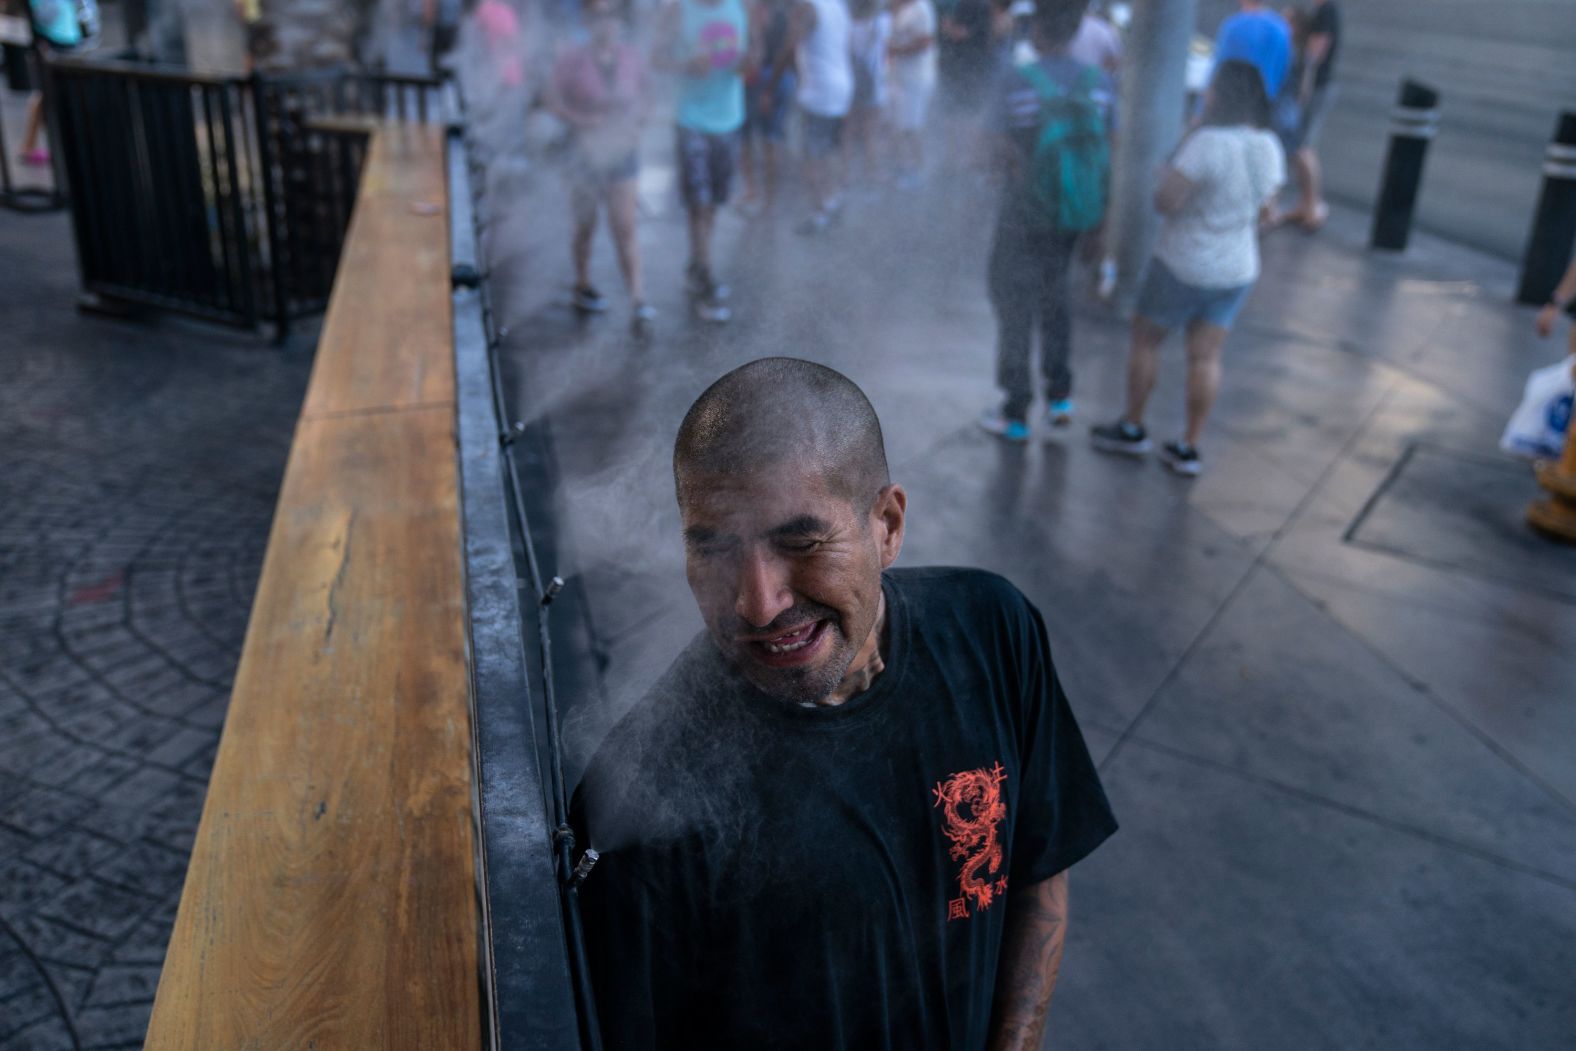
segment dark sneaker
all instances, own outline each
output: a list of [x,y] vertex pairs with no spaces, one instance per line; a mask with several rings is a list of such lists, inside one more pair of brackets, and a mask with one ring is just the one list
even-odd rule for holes
[[1093,426],[1090,431],[1091,442],[1098,450],[1126,455],[1139,456],[1148,453],[1153,447],[1144,428],[1124,420],[1113,423]]
[[1202,462],[1198,450],[1185,442],[1177,441],[1164,442],[1160,457],[1167,467],[1177,474],[1191,477],[1201,474]]
[[582,313],[601,313],[607,310],[607,302],[598,290],[590,286],[575,286],[572,300],[574,309]]

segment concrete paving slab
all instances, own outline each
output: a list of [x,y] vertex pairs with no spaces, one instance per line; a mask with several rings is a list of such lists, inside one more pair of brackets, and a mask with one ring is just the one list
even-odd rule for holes
[[1420,830],[1567,881],[1576,888],[1576,808],[1527,776],[1438,705],[1356,635],[1327,617],[1283,578],[1262,570],[1253,576],[1131,733],[1142,739],[1253,774],[1409,828]]
[[1122,831],[1071,873],[1069,943],[1051,1015],[1052,1045],[1097,1048],[1240,1049],[1287,1048],[1416,1049],[1515,1049],[1563,1047],[1576,1027],[1576,1000],[1565,978],[1576,966],[1576,886],[1557,883],[1237,773],[1141,745],[1130,745],[1107,766],[1106,782]]
[[1432,444],[1412,443],[1345,534],[1348,543],[1460,573],[1489,577],[1576,603],[1576,549],[1555,545],[1534,533],[1526,524],[1524,503],[1529,493],[1527,465],[1498,456],[1491,457]]

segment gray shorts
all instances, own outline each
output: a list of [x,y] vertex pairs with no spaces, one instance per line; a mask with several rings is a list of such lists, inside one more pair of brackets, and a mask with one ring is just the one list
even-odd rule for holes
[[801,125],[803,132],[804,149],[806,157],[813,160],[825,157],[837,151],[841,144],[845,117],[831,117],[815,114],[803,109]]
[[1318,137],[1335,97],[1335,84],[1331,82],[1314,89],[1303,112],[1298,135],[1298,148],[1316,149]]

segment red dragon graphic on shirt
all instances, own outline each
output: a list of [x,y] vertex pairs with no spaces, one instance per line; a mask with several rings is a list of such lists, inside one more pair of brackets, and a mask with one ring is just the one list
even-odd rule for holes
[[968,918],[971,900],[976,912],[987,908],[1007,890],[1007,880],[1003,867],[1003,849],[996,832],[1007,811],[1000,784],[1008,777],[998,761],[990,770],[982,768],[955,773],[932,789],[936,806],[943,809],[943,832],[950,843],[949,853],[952,859],[963,861],[959,874],[960,897],[948,902],[948,919]]

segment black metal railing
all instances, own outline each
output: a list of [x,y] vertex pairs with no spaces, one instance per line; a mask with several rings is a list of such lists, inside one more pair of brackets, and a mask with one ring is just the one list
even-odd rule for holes
[[57,60],[46,64],[46,80],[57,148],[70,202],[84,291],[102,299],[169,310],[248,328],[271,322],[282,336],[290,322],[325,307],[355,201],[369,127],[329,126],[327,118],[354,114],[382,121],[425,121],[443,115],[444,82],[434,78],[375,74],[338,70],[280,76],[224,76],[118,61]]
[[579,914],[579,885],[596,861],[596,851],[578,848],[569,821],[569,787],[565,778],[553,654],[554,599],[564,582],[543,566],[533,534],[519,460],[526,430],[511,421],[497,352],[502,338],[493,309],[485,263],[479,257],[487,223],[485,201],[470,191],[485,186],[485,176],[463,141],[457,142],[449,163],[455,292],[454,307],[460,441],[473,666],[473,694],[480,816],[480,895],[485,922],[485,986],[492,1045],[599,1050],[601,1045]]

